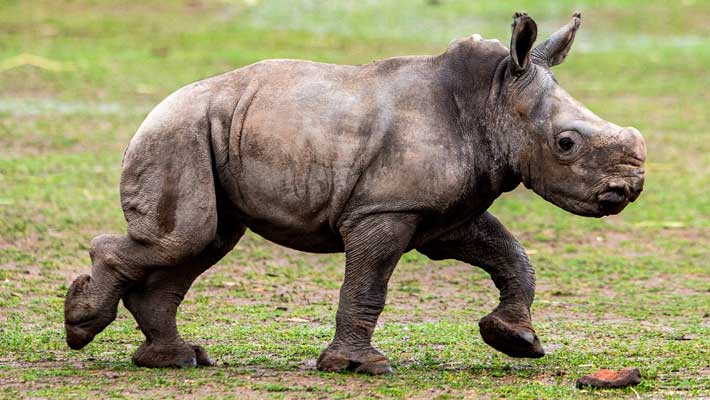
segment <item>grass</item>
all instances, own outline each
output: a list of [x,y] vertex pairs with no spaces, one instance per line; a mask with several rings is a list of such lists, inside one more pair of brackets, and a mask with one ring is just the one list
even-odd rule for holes
[[[374,398],[537,398],[700,397],[710,392],[710,276],[708,269],[710,143],[707,132],[710,97],[708,3],[699,1],[515,1],[483,2],[442,0],[438,6],[425,1],[354,2],[201,0],[172,2],[64,1],[0,1],[0,397],[63,398],[107,397]],[[130,365],[130,357],[143,338],[122,306],[117,321],[82,352],[68,351],[62,337],[62,301],[70,280],[89,269],[87,245],[95,234],[125,230],[117,192],[121,153],[144,116],[160,99],[184,84],[265,58],[291,57],[343,63],[359,63],[395,55],[438,53],[454,38],[475,33],[508,41],[511,13],[523,8],[538,20],[543,37],[562,25],[576,8],[583,11],[584,22],[571,56],[555,73],[566,89],[602,116],[621,125],[634,125],[642,131],[648,143],[647,185],[643,196],[619,216],[597,220],[571,216],[522,189],[501,197],[491,210],[527,245],[539,278],[533,319],[549,355],[539,360],[515,360],[493,351],[479,337],[476,322],[496,305],[496,290],[484,272],[455,262],[434,263],[416,253],[406,254],[392,278],[389,301],[373,340],[392,360],[397,373],[383,378],[314,372],[311,362],[332,337],[338,287],[343,273],[343,255],[312,255],[283,249],[249,233],[230,255],[198,280],[184,302],[178,320],[184,337],[204,345],[219,365],[215,368],[186,370],[143,370]],[[601,368],[619,368],[640,366],[643,380],[633,391],[581,391],[573,387],[578,377]],[[7,67],[20,53],[43,57],[40,66]]]

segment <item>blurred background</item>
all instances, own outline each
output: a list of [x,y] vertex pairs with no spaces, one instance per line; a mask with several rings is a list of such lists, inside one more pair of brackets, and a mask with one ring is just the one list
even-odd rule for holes
[[[658,1],[610,0],[545,1],[399,0],[218,0],[142,1],[0,0],[0,387],[0,394],[53,397],[104,392],[107,384],[119,395],[142,393],[224,395],[218,390],[204,392],[208,381],[255,396],[344,396],[360,391],[383,397],[497,395],[505,387],[510,396],[575,397],[574,375],[601,366],[622,367],[630,361],[647,366],[640,392],[652,395],[694,395],[710,389],[710,341],[709,202],[710,112],[710,2],[703,0]],[[267,58],[302,58],[325,62],[356,64],[398,55],[442,53],[451,40],[476,33],[508,43],[512,13],[525,9],[538,23],[540,41],[566,23],[577,9],[584,18],[570,57],[553,71],[562,86],[600,116],[619,125],[637,127],[647,139],[648,153],[646,188],[641,198],[618,216],[598,220],[575,217],[560,210],[521,188],[499,199],[492,210],[525,244],[538,271],[538,297],[534,314],[550,355],[539,362],[518,363],[491,352],[478,338],[475,322],[496,304],[496,291],[483,272],[455,263],[435,265],[417,253],[406,255],[393,279],[390,300],[375,340],[392,357],[399,374],[391,381],[363,380],[350,376],[333,378],[299,370],[301,359],[314,358],[331,337],[338,285],[342,278],[342,255],[314,256],[284,250],[249,234],[231,255],[199,280],[181,310],[182,333],[207,346],[212,356],[234,367],[217,370],[163,374],[133,370],[128,359],[142,338],[123,308],[116,323],[83,353],[69,353],[63,344],[61,304],[68,282],[89,269],[87,246],[96,234],[126,230],[117,195],[122,152],[144,117],[164,96],[188,83]]]

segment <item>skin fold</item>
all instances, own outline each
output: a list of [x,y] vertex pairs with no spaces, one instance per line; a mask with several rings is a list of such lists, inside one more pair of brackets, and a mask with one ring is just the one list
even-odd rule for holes
[[582,16],[575,12],[571,22],[533,49],[537,27],[527,13],[514,14],[510,49],[477,35],[452,42],[439,56],[399,57],[357,66],[335,65],[296,60],[268,60],[186,86],[159,103],[142,124],[124,154],[120,187],[121,203],[128,224],[127,235],[99,235],[91,243],[92,274],[79,276],[69,288],[65,303],[66,342],[73,350],[82,348],[115,319],[120,299],[133,315],[147,339],[132,358],[136,366],[177,367],[213,364],[204,349],[180,339],[175,318],[178,306],[196,278],[230,251],[248,228],[271,241],[293,249],[318,253],[345,252],[345,277],[340,294],[335,337],[318,359],[317,368],[327,371],[353,370],[373,375],[391,372],[390,361],[370,344],[373,331],[386,300],[388,280],[402,254],[415,249],[435,260],[456,259],[485,269],[500,292],[500,304],[478,323],[484,342],[512,357],[541,357],[545,354],[531,322],[530,307],[534,299],[535,275],[521,244],[487,210],[497,197],[522,183],[545,199],[574,214],[597,217],[618,213],[641,193],[644,177],[645,143],[637,130],[605,122],[571,97],[558,84],[549,68],[562,62],[570,50]]

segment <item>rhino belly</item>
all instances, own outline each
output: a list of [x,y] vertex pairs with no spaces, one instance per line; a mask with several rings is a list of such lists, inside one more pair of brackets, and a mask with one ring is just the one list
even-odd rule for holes
[[332,213],[330,206],[330,196],[332,192],[331,176],[330,171],[321,166],[302,162],[282,163],[255,157],[242,155],[242,169],[239,176],[239,195],[237,201],[242,221],[248,228],[269,240],[294,249],[312,252],[335,252],[342,251],[342,241],[331,226],[330,217]]
[[302,129],[285,121],[272,120],[266,122],[255,119],[246,121],[239,140],[238,154],[233,154],[230,170],[237,179],[238,194],[233,198],[247,227],[274,242],[299,250],[314,252],[333,252],[342,251],[342,242],[334,226],[350,193],[349,189],[356,177],[352,170],[352,159],[341,155],[341,151],[354,155],[354,150],[342,145],[330,135],[334,128]]

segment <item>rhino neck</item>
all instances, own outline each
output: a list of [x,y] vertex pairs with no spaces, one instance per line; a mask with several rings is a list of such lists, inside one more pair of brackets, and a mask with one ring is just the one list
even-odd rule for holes
[[496,43],[482,46],[480,42],[459,42],[452,52],[451,46],[442,56],[448,66],[445,70],[447,88],[456,104],[456,124],[459,128],[465,156],[469,163],[469,181],[462,196],[467,203],[475,204],[491,202],[502,193],[512,190],[520,184],[520,175],[517,168],[519,156],[515,139],[507,135],[506,122],[507,112],[497,98],[498,88],[502,84],[506,66],[507,50]]

